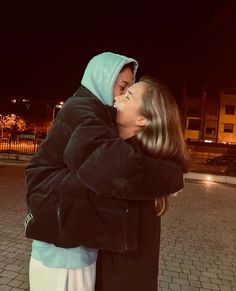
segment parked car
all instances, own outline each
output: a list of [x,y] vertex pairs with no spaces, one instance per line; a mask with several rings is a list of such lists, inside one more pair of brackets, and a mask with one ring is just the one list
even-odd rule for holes
[[236,163],[236,155],[220,155],[222,156],[212,157],[214,158],[209,158],[206,160],[206,164],[208,165],[219,166],[229,166],[234,163]]

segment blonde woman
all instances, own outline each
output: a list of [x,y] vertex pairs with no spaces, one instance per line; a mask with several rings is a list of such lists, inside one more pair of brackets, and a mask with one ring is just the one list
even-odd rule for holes
[[[148,77],[144,77],[137,83],[131,86],[124,95],[116,97],[114,105],[117,110],[117,125],[120,136],[132,145],[137,151],[141,151],[153,158],[161,158],[173,161],[181,165],[186,170],[189,159],[184,140],[178,108],[176,103],[169,90],[159,82]],[[141,201],[136,203],[139,211],[138,240],[138,250],[122,253],[100,250],[98,255],[97,264],[97,290],[108,291],[128,291],[132,290],[139,291],[157,291],[157,286],[158,266],[160,239],[160,214],[163,214],[166,208],[167,195],[162,198],[150,201]]]

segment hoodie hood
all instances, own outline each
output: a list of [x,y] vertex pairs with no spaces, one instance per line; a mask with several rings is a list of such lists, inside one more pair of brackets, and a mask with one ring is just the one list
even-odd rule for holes
[[123,66],[129,63],[134,63],[134,72],[133,70],[134,77],[134,81],[138,66],[138,62],[134,59],[121,55],[109,52],[104,52],[92,58],[89,62],[85,70],[82,78],[81,85],[88,89],[90,91],[99,99],[106,105],[113,105],[113,88],[116,80]]

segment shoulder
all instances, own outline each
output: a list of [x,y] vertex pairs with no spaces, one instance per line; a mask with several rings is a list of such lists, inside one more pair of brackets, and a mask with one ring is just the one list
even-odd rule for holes
[[80,86],[76,93],[71,97],[68,100],[69,106],[71,105],[75,108],[82,110],[91,109],[96,112],[97,110],[104,111],[105,111],[105,107],[103,103],[93,94],[87,89],[85,87],[81,86]]
[[85,120],[90,119],[101,119],[105,121],[107,121],[109,118],[106,107],[102,102],[95,97],[93,96],[71,96],[65,103],[62,109],[59,111],[58,116],[58,121],[63,123],[72,125],[73,127],[76,126]]

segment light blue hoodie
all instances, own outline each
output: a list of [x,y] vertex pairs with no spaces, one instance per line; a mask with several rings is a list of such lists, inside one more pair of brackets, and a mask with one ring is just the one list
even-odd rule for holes
[[127,57],[122,55],[109,52],[104,52],[92,58],[88,64],[86,68],[82,79],[81,84],[89,90],[106,105],[112,105],[113,101],[113,88],[116,80],[123,66],[129,63],[134,63],[134,80],[138,67],[138,63],[135,59]]
[[[133,62],[134,64],[134,79],[138,68],[138,64],[136,60],[117,54],[109,52],[104,52],[92,58],[86,68],[82,79],[81,84],[89,90],[106,105],[112,105],[113,99],[113,87],[120,71],[124,65]],[[64,248],[56,247],[55,245],[40,241],[34,240],[32,244],[32,257],[38,260],[48,267],[65,268],[81,268],[92,264],[96,262],[97,254],[97,250],[89,249],[84,247],[68,248]]]

